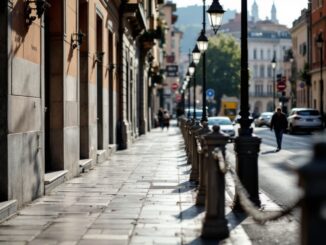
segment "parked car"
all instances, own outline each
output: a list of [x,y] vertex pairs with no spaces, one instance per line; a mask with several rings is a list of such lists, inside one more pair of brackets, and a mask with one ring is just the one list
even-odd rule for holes
[[256,127],[266,126],[270,127],[271,117],[272,119],[273,113],[274,112],[263,112],[259,117],[254,120],[254,123]]
[[[202,118],[203,110],[201,109],[196,108],[195,111],[196,115],[196,119],[200,120]],[[190,108],[190,118],[193,118],[193,108]],[[189,110],[187,107],[185,110],[185,114],[188,118],[188,114]]]
[[219,116],[215,117],[208,117],[208,125],[211,130],[214,125],[218,125],[220,126],[220,130],[224,133],[227,134],[232,137],[235,136],[235,131],[234,126],[232,123],[232,122],[229,117],[222,116]]
[[322,129],[322,118],[318,110],[310,108],[293,108],[290,113],[288,117],[288,129],[289,133],[293,133],[297,131],[306,131],[310,132],[314,130],[318,130]]
[[[235,118],[233,122],[234,124],[239,123],[240,123],[241,116],[238,114]],[[250,115],[249,114],[249,119],[253,121],[253,117]]]

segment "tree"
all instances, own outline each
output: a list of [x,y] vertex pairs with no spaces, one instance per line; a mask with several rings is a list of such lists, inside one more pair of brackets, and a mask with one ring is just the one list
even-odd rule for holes
[[[239,98],[240,90],[240,72],[241,58],[240,47],[234,38],[228,35],[222,34],[218,34],[220,35],[210,38],[208,48],[206,52],[206,82],[207,88],[211,88],[215,90],[215,96],[217,103],[217,112],[219,111],[220,105],[220,100],[223,94],[230,96],[234,96]],[[196,78],[199,85],[202,80],[202,58],[200,62],[197,66],[196,73]]]

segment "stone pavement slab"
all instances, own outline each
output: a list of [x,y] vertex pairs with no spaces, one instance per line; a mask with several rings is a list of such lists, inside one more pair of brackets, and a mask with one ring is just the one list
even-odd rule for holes
[[[108,160],[98,165],[93,169],[77,178],[68,181],[60,185],[47,195],[34,201],[18,212],[16,216],[0,224],[0,244],[84,245],[89,244],[130,245],[187,244],[191,245],[212,244],[220,244],[224,245],[235,244],[243,245],[250,244],[297,244],[295,243],[278,243],[287,232],[282,227],[285,223],[290,230],[295,230],[295,226],[285,220],[262,227],[254,223],[250,218],[236,216],[231,210],[233,184],[228,180],[228,191],[226,197],[226,212],[231,232],[231,237],[223,241],[209,240],[204,240],[200,237],[202,222],[205,212],[204,208],[195,206],[196,187],[189,180],[190,166],[186,164],[186,159],[182,137],[177,128],[171,127],[169,131],[162,131],[156,128],[146,135],[141,137],[127,150],[115,152]],[[269,226],[274,229],[274,233],[268,233]],[[273,202],[263,201],[268,204]]]

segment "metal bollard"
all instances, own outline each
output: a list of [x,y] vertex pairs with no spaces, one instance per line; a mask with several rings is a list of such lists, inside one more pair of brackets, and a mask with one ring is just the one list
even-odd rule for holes
[[205,167],[204,160],[204,156],[207,151],[203,146],[202,148],[203,142],[203,137],[207,134],[211,132],[206,121],[202,123],[203,127],[201,129],[196,132],[196,139],[197,147],[198,159],[199,179],[198,189],[196,199],[196,205],[201,206],[205,205],[206,182]]
[[191,133],[192,135],[190,128],[194,125],[194,121],[191,119],[189,119],[186,124],[186,144],[187,160],[187,164],[191,165],[192,163],[192,157],[191,150],[192,152],[191,143]]
[[[242,184],[248,192],[250,200],[259,208],[261,204],[259,196],[258,166],[258,155],[260,148],[261,139],[255,136],[239,136],[235,138],[234,149],[236,153],[236,171]],[[239,199],[238,195],[235,195],[233,209],[235,211],[243,211]]]
[[229,232],[225,215],[225,180],[219,175],[218,166],[216,161],[212,153],[215,148],[217,147],[221,148],[222,152],[225,151],[225,146],[229,139],[229,137],[219,132],[220,127],[216,125],[213,128],[213,132],[208,134],[204,138],[205,142],[207,146],[207,154],[206,161],[205,165],[207,166],[206,170],[207,182],[206,196],[205,207],[206,211],[202,229],[202,237],[207,238],[212,238],[223,239],[229,237]]
[[302,201],[301,216],[302,217],[301,224],[301,245],[313,245],[326,244],[326,238],[325,234],[326,228],[326,142],[325,142],[315,144],[314,149],[314,155],[312,161],[298,170],[299,176],[299,184],[304,190],[304,196]]
[[200,130],[201,128],[199,121],[195,121],[194,125],[190,128],[191,134],[190,143],[192,160],[191,164],[192,164],[190,176],[190,179],[188,180],[196,182],[197,185],[199,181],[198,158],[197,148],[196,139],[196,135],[197,130]]

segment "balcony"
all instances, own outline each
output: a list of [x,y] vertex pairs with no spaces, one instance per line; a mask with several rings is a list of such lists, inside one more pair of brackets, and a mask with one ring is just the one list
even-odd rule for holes
[[263,98],[269,97],[273,97],[273,93],[271,92],[250,92],[249,95],[251,97],[261,97],[259,98],[265,97]]
[[129,0],[125,5],[124,12],[124,16],[126,17],[130,24],[132,28],[132,36],[137,37],[143,30],[147,30],[148,28],[145,15],[144,9],[142,3],[142,1],[138,0]]

